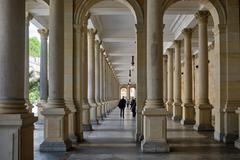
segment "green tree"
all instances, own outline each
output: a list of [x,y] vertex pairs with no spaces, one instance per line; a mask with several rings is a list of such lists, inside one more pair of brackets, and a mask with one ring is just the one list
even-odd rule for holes
[[40,41],[36,38],[38,37],[32,37],[30,38],[29,39],[29,52],[30,56],[35,57],[40,57]]

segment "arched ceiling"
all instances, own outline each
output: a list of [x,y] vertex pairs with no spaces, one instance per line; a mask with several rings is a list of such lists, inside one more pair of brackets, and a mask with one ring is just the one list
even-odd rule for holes
[[[129,71],[131,64],[131,57],[134,56],[136,62],[136,37],[135,20],[133,15],[129,9],[124,5],[116,0],[105,0],[94,5],[90,10],[91,15],[89,25],[89,27],[95,27],[98,31],[98,37],[103,41],[102,45],[105,48],[112,66],[121,84],[127,84],[129,80]],[[199,2],[185,1],[180,1],[169,7],[166,11],[164,15],[164,22],[165,26],[164,31],[164,55],[167,48],[173,47],[173,40],[182,40],[183,38],[181,33],[184,28],[189,27],[194,28],[193,37],[193,54],[198,53],[198,34],[197,23],[194,14],[199,10],[204,10],[205,8]],[[33,23],[39,28],[48,28],[48,17],[49,13],[48,4],[47,0],[27,0],[27,10],[34,16]],[[209,44],[214,41],[213,36],[212,27],[213,29],[213,21],[211,16],[208,23],[209,37]],[[136,83],[136,70],[131,77],[132,83]],[[142,6],[144,2],[143,0],[139,0]]]

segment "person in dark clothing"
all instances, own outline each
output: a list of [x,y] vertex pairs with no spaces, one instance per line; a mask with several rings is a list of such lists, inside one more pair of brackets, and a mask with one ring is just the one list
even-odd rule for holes
[[130,105],[131,105],[131,110],[134,118],[136,115],[136,99],[133,98]]
[[124,112],[126,104],[126,101],[123,96],[122,98],[119,102],[118,106],[120,109],[120,117],[123,117],[124,119]]

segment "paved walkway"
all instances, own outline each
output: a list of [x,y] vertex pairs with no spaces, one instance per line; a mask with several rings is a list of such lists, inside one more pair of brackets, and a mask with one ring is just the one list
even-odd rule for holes
[[[125,119],[120,118],[118,108],[116,108],[105,120],[100,122],[102,124],[93,126],[94,131],[84,133],[85,142],[74,147],[73,151],[65,153],[40,153],[38,150],[38,144],[35,145],[35,159],[40,160],[53,160],[57,159],[80,160],[160,160],[158,159],[165,160],[211,160],[240,160],[240,151],[236,149],[231,145],[227,147],[225,144],[214,141],[212,137],[212,133],[199,133],[193,130],[191,126],[183,126],[169,119],[168,122],[168,141],[172,152],[163,154],[143,154],[140,150],[140,145],[135,143],[134,139],[135,133],[135,120],[132,116],[130,110],[126,108],[125,115]],[[41,136],[38,135],[42,132],[42,128],[38,127],[35,133],[37,142],[40,142]]]

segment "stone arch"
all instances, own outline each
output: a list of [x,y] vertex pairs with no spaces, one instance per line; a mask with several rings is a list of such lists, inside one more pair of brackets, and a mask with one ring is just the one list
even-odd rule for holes
[[[99,2],[103,1],[105,0],[85,0],[81,1],[77,1],[75,2],[75,6],[76,6],[74,10],[74,23],[77,24],[81,24],[81,22],[88,13],[89,9],[95,4]],[[133,14],[135,18],[136,24],[138,24],[139,25],[144,23],[144,19],[142,7],[140,5],[137,1],[138,0],[118,0],[119,3],[123,3],[124,5],[128,7]]]
[[[201,0],[200,3],[202,4],[208,9],[212,16],[213,17],[214,25],[222,24],[226,24],[226,12],[223,6],[219,0]],[[165,0],[163,3],[163,13],[172,5],[178,2],[183,0]],[[199,2],[199,0],[190,0],[193,1]]]
[[[220,141],[224,140],[223,139],[224,127],[224,108],[226,104],[227,99],[226,95],[227,91],[226,88],[227,88],[227,84],[225,82],[227,78],[226,71],[221,65],[222,63],[226,63],[227,47],[226,30],[227,14],[224,5],[220,2],[222,1],[214,0],[200,0],[202,1],[194,0],[190,0],[193,1],[199,2],[202,4],[208,9],[213,19],[214,25],[213,31],[214,33],[214,49],[216,53],[217,56],[215,65],[217,66],[216,72],[214,73],[216,78],[216,94],[216,102],[216,106],[214,106],[215,114],[214,139]],[[177,2],[182,1],[180,0],[165,0],[163,3],[163,13],[172,5]]]

